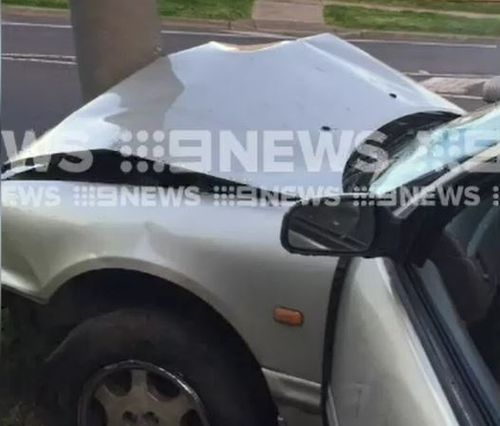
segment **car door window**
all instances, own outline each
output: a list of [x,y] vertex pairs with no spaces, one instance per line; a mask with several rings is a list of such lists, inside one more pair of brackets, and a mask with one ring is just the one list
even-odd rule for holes
[[431,252],[429,260],[437,271],[453,303],[458,317],[468,331],[478,350],[498,382],[500,383],[500,219],[500,209],[492,198],[486,198],[478,205],[465,208],[447,225]]

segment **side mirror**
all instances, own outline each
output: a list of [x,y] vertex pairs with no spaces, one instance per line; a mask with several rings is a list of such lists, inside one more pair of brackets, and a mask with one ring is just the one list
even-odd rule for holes
[[[383,208],[376,206],[375,200],[361,199],[356,195],[344,195],[338,198],[315,200],[295,205],[285,217],[282,225],[281,238],[282,245],[288,252],[309,255],[342,256],[355,256],[374,257],[386,254],[384,247],[397,245],[396,239],[399,232],[392,232],[394,223],[390,220],[381,220],[381,217],[388,217],[389,213]],[[382,231],[380,228],[381,222],[387,224]],[[377,236],[381,234],[385,235],[382,242]]]

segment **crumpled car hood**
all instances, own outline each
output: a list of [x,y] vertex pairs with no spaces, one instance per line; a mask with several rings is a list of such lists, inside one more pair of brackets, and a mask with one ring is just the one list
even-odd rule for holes
[[[79,151],[83,149],[120,151],[125,142],[133,144],[137,139],[146,146],[141,156],[221,178],[270,190],[277,185],[339,185],[341,173],[332,173],[331,167],[323,165],[313,173],[308,171],[301,152],[292,156],[293,172],[257,170],[250,171],[237,164],[228,171],[218,168],[218,151],[214,147],[212,162],[217,166],[194,165],[187,161],[182,164],[171,156],[168,149],[153,149],[162,143],[158,131],[185,130],[211,131],[212,136],[228,130],[240,141],[244,141],[248,131],[291,131],[295,139],[298,132],[310,131],[313,147],[320,132],[347,130],[357,132],[376,131],[386,124],[404,116],[416,113],[441,111],[462,114],[462,110],[350,44],[332,35],[326,34],[313,37],[261,46],[237,47],[213,42],[159,59],[111,89],[73,114],[19,155],[16,160]],[[350,152],[338,158],[340,171]],[[265,138],[259,137],[259,148],[265,148]],[[341,145],[339,136],[335,143]]]

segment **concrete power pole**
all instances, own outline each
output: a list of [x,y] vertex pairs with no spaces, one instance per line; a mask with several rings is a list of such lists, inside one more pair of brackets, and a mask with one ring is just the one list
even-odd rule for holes
[[70,0],[72,21],[75,39],[75,44],[83,96],[86,101],[94,98],[133,73],[158,58],[162,54],[161,24],[155,0]]

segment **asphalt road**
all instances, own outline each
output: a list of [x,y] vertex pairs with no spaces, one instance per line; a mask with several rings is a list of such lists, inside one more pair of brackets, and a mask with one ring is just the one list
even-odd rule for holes
[[[77,68],[74,61],[74,52],[71,28],[66,24],[3,22],[2,31],[2,99],[1,122],[3,130],[14,130],[19,142],[27,129],[33,129],[38,134],[52,127],[81,105]],[[367,40],[350,40],[363,49],[388,64],[422,82],[430,88],[445,95],[466,109],[472,110],[481,105],[480,94],[482,83],[491,76],[500,73],[499,46],[495,44]],[[275,41],[279,36],[233,33],[217,33],[182,31],[164,31],[165,50],[170,53],[205,43],[212,40],[236,44],[251,44]]]

